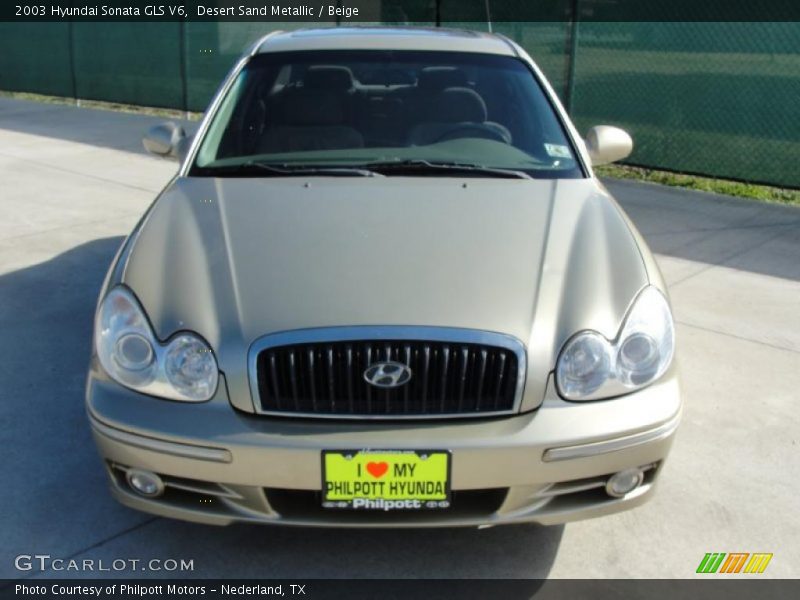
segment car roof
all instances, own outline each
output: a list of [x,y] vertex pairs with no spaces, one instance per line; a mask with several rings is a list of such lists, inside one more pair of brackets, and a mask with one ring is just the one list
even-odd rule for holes
[[253,53],[260,53],[311,50],[407,50],[469,52],[515,56],[515,49],[504,37],[478,31],[417,27],[330,27],[328,28],[302,29],[270,35],[259,43]]

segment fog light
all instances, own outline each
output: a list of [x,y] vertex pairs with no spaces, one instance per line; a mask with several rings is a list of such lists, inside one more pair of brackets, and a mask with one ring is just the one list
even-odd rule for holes
[[644,476],[643,471],[638,468],[634,468],[621,471],[611,476],[606,485],[606,491],[608,495],[617,498],[621,498],[635,489],[642,483]]
[[163,493],[164,485],[160,477],[154,473],[147,471],[135,469],[129,469],[126,475],[126,479],[129,485],[134,491],[143,496],[150,497],[155,497],[159,496]]

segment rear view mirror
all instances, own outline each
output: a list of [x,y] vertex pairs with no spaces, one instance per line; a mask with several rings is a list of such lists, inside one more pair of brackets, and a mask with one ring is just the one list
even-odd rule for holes
[[627,132],[619,128],[611,126],[601,125],[590,128],[586,136],[585,143],[593,166],[603,165],[615,162],[629,156],[633,148],[633,140]]
[[188,149],[189,141],[182,127],[173,122],[165,122],[149,129],[142,141],[144,146],[147,151],[155,155],[176,160],[182,159]]

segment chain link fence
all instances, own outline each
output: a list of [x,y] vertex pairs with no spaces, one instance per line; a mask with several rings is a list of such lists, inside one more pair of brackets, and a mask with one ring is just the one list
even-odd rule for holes
[[630,22],[598,23],[579,23],[577,52],[571,57],[575,70],[569,109],[581,131],[594,123],[607,122],[627,129],[634,138],[636,148],[629,160],[631,164],[795,187],[800,187],[800,77],[800,23]]
[[[544,71],[582,132],[593,124],[613,124],[629,130],[636,144],[628,164],[800,188],[800,22],[659,22],[613,21],[613,5],[604,6],[603,21],[580,18],[591,0],[548,0],[541,2],[541,21],[515,22],[514,7],[525,0],[396,0],[384,3],[383,22],[464,27],[499,32],[522,44]],[[245,47],[272,29],[295,29],[309,24],[242,22],[185,22],[145,23],[0,23],[0,89],[202,112],[220,81]]]

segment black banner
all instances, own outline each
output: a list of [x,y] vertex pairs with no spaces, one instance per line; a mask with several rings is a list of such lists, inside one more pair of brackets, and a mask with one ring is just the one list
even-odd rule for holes
[[539,600],[618,600],[692,598],[736,600],[743,599],[775,600],[800,597],[800,580],[777,580],[759,579],[759,575],[728,577],[710,575],[708,579],[686,580],[435,580],[412,579],[392,580],[363,579],[308,580],[151,580],[77,579],[67,580],[28,579],[0,581],[0,600],[39,598],[54,600],[81,600],[94,598],[128,600],[185,600],[197,598],[212,600],[278,597],[307,600],[346,600],[366,599],[397,600],[402,599],[425,600],[501,598],[507,600],[535,598]]
[[519,22],[564,21],[574,20],[606,22],[625,21],[800,21],[800,3],[795,0],[770,0],[766,2],[755,2],[751,0],[708,0],[702,3],[695,0],[599,0],[166,0],[20,0],[10,0],[0,3],[0,21],[39,22],[71,21],[246,21],[357,24],[366,22],[397,23]]

